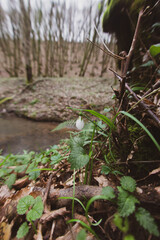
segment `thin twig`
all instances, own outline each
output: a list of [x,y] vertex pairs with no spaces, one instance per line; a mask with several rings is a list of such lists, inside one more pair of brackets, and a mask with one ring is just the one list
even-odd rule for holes
[[97,27],[94,25],[94,27],[101,41],[106,49],[108,54],[111,54],[109,55],[120,60],[124,60],[126,58],[121,57],[118,55],[117,55],[110,50],[105,43],[102,38],[98,31]]
[[126,75],[130,64],[131,60],[135,47],[138,37],[139,30],[140,26],[141,19],[143,15],[143,11],[142,9],[139,13],[139,14],[136,27],[133,38],[129,52],[127,56],[126,57],[126,61],[124,65],[124,69],[122,71],[122,80],[120,86],[120,90],[119,99],[121,100],[125,90]]
[[88,41],[101,50],[108,55],[111,56],[116,59],[122,60],[126,59],[125,58],[112,53],[109,51],[104,50],[103,48],[98,45],[87,38]]
[[[132,90],[127,83],[125,83],[125,87],[132,95],[137,102],[137,104],[139,104],[148,114],[158,125],[160,128],[160,121],[159,119],[148,107],[142,100],[143,99],[139,99],[135,93],[135,92],[132,91]],[[113,70],[112,69],[108,69],[113,72],[116,77],[122,82],[123,78]]]

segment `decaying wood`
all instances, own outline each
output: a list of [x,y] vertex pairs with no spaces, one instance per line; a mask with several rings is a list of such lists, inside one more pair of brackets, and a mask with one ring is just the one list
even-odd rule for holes
[[[55,189],[51,186],[48,198],[49,203],[56,208],[65,207],[63,206],[68,206],[71,204],[72,200],[64,199],[57,199],[60,197],[72,197],[73,195],[73,188],[61,189]],[[136,193],[136,197],[138,198],[140,202],[160,206],[160,193],[156,191],[155,191],[154,187],[149,186],[151,187],[148,189],[142,187],[142,191]],[[96,195],[101,195],[102,189],[101,187],[95,186],[86,185],[82,185],[80,186],[76,186],[75,193],[75,197],[79,199],[80,200],[89,199]],[[0,213],[0,222],[4,220],[2,219],[8,218],[12,219],[16,216],[17,212],[16,206],[19,200],[22,196],[20,195],[18,199],[16,195],[11,197],[13,198],[9,200],[8,200],[6,204],[1,208]],[[23,196],[27,195],[38,196],[42,196],[42,199],[45,193],[45,188],[37,187],[27,187],[25,192],[23,188]],[[116,195],[117,194],[117,190],[115,190]]]

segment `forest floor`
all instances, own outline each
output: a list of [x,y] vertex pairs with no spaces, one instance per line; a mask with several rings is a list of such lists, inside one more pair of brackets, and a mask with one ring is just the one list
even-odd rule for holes
[[[126,128],[126,120],[116,130],[112,129],[112,136],[107,125],[101,124],[97,126],[97,131],[94,138],[94,127],[92,123],[79,132],[72,132],[71,140],[65,140],[59,145],[55,145],[39,153],[32,152],[25,152],[21,155],[0,156],[0,239],[5,240],[29,239],[42,240],[125,240],[158,240],[160,235],[160,217],[159,210],[160,206],[159,153],[152,141],[148,141],[142,129],[133,123]],[[25,86],[25,81],[21,79],[0,79],[0,98],[6,100],[1,106],[1,114],[13,112],[21,116],[35,120],[56,121],[62,121],[78,117],[67,107],[90,109],[103,113],[104,108],[110,107],[115,104],[112,98],[113,92],[111,88],[115,79],[89,78],[77,78],[48,79],[37,79],[31,87]],[[127,152],[126,160],[122,159]]]
[[29,87],[25,86],[25,79],[18,79],[14,78],[10,79],[0,78],[0,99],[8,98],[4,105],[0,105],[1,113],[9,112],[13,112],[20,116],[29,118],[34,120],[45,121],[57,121],[59,122],[71,119],[71,118],[75,117],[74,113],[67,107],[77,108],[81,108],[92,109],[100,112],[104,110],[105,107],[111,106],[114,102],[112,99],[113,91],[110,87],[114,85],[114,78],[84,78],[76,77],[72,78],[48,78],[36,79],[33,84],[33,85]]

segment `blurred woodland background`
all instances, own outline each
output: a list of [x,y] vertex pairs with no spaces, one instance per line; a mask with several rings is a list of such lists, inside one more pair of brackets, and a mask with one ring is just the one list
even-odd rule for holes
[[112,51],[116,51],[115,39],[114,35],[112,35],[102,33],[102,16],[106,6],[104,0],[98,1],[89,0],[87,5],[80,9],[76,5],[75,1],[66,4],[66,0],[51,1],[50,7],[45,8],[41,0],[36,2],[35,6],[31,5],[31,1],[20,0],[16,1],[8,0],[8,10],[4,9],[3,4],[0,2],[0,72],[0,77],[14,77],[25,76],[25,71],[27,74],[27,79],[31,84],[33,77],[47,76],[52,77],[72,76],[76,75],[83,76],[103,76],[106,71],[108,64],[112,67],[115,61],[107,55],[101,50],[89,42],[88,42],[87,38],[91,40],[94,43],[99,43],[103,49],[103,45],[98,36],[94,26],[98,29],[104,40]]

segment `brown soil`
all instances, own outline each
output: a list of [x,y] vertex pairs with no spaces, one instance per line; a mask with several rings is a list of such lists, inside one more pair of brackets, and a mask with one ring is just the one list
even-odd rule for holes
[[82,108],[93,109],[100,112],[106,107],[110,106],[114,103],[112,99],[113,91],[111,87],[114,83],[114,79],[108,78],[81,78],[79,77],[69,78],[51,78],[35,79],[35,80],[32,86],[28,86],[26,87],[24,79],[20,79],[14,78],[10,79],[2,78],[0,80],[0,98],[1,100],[8,97],[12,97],[13,98],[0,105],[0,113],[13,112],[20,116],[29,118],[34,120],[53,121],[58,121],[58,122],[67,120],[72,119],[75,115],[72,110],[68,109],[68,107],[77,108]]

